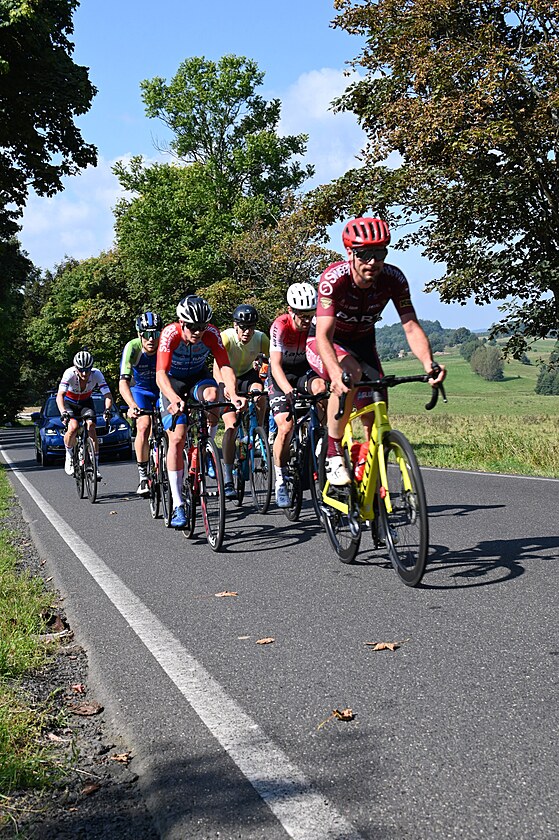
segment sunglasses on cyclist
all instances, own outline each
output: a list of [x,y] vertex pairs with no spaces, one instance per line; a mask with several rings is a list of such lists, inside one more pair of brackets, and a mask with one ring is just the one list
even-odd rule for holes
[[385,260],[388,252],[388,248],[380,248],[369,247],[365,248],[357,248],[353,249],[353,253],[360,261],[368,263],[373,259],[378,262]]
[[189,331],[193,333],[198,332],[204,332],[208,327],[208,323],[184,323],[184,326],[189,329]]
[[141,339],[150,340],[155,340],[160,337],[161,331],[159,330],[145,330],[140,332]]

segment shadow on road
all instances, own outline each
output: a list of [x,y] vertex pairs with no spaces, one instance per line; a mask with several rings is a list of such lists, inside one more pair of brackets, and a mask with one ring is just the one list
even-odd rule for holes
[[[446,546],[435,546],[430,556],[430,560],[422,586],[426,588],[443,590],[484,586],[508,582],[524,574],[526,562],[533,560],[558,560],[557,551],[559,547],[559,537],[527,537],[522,539],[481,541],[474,547],[459,552],[453,551]],[[442,570],[449,579],[449,583],[434,583],[429,580],[429,575]]]

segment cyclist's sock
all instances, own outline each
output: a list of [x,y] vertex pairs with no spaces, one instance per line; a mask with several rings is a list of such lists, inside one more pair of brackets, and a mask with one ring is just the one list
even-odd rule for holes
[[226,464],[224,461],[223,465],[224,483],[233,483],[233,464]]
[[66,453],[67,453],[71,454],[73,451],[73,447],[69,447],[65,445],[65,447]]
[[95,462],[97,473],[99,470],[99,455],[97,452],[95,455]]
[[184,471],[183,469],[176,471],[168,470],[169,484],[172,496],[173,504],[173,509],[183,504],[182,491],[182,487]]
[[214,441],[216,436],[218,427],[217,424],[213,426],[209,426],[208,430],[210,438]]
[[342,454],[341,443],[342,438],[334,438],[328,435],[328,442],[327,457],[331,457]]
[[143,462],[137,462],[139,476],[140,480],[144,480],[147,479],[147,472],[148,462],[147,461]]
[[284,483],[283,468],[280,466],[274,465],[275,479],[275,484],[276,488]]

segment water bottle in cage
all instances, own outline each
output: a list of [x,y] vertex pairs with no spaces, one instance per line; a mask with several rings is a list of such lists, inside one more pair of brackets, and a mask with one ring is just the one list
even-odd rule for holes
[[362,481],[363,476],[370,443],[366,442],[362,443],[356,442],[352,445],[351,452],[351,459],[354,466],[354,473],[356,481]]
[[195,475],[197,471],[197,467],[198,447],[194,445],[192,445],[189,450],[188,457],[189,465],[189,474]]

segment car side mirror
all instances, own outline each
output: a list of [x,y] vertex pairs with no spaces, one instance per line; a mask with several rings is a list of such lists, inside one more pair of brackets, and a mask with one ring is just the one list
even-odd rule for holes
[[32,422],[37,424],[40,422],[41,416],[40,412],[32,412],[30,416]]

